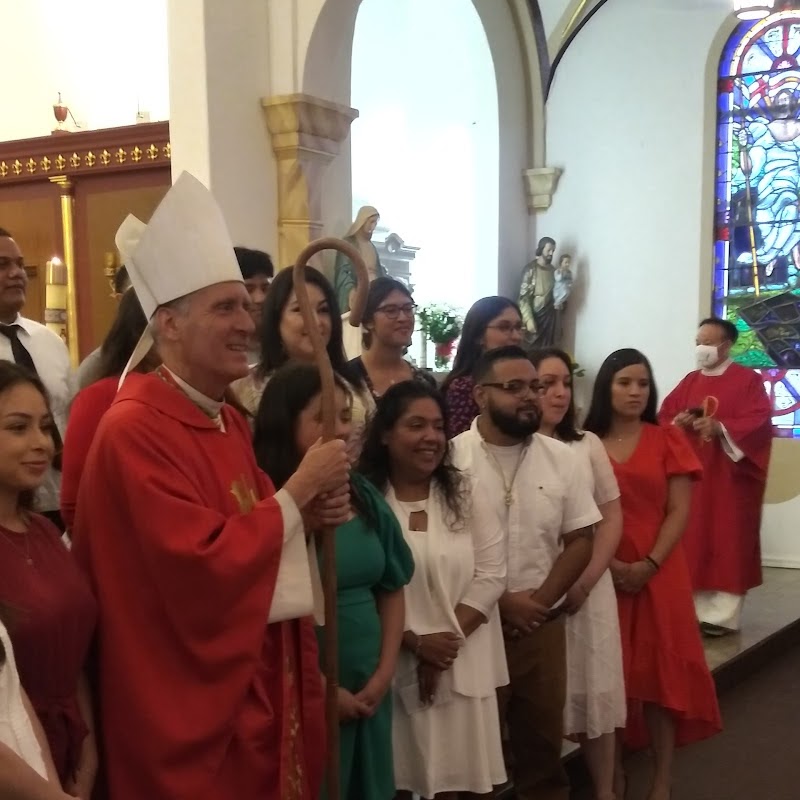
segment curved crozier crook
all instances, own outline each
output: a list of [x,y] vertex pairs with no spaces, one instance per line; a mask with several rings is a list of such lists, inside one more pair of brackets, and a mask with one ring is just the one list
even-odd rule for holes
[[349,258],[354,266],[357,278],[356,296],[350,311],[350,324],[354,327],[360,327],[366,305],[369,288],[369,276],[364,259],[356,248],[346,241],[333,237],[325,237],[313,241],[302,250],[293,269],[294,288],[305,326],[312,343],[316,363],[320,371],[322,388],[323,441],[329,441],[334,437],[335,427],[335,384],[332,368],[326,347],[319,332],[314,311],[311,307],[305,279],[305,267],[312,256],[321,251],[331,249],[341,252]]
[[[321,379],[323,442],[334,439],[336,419],[335,390],[336,386],[332,365],[318,326],[315,313],[311,306],[305,278],[305,269],[310,258],[322,250],[333,249],[344,253],[354,265],[357,276],[356,296],[350,314],[350,324],[359,328],[365,309],[369,285],[369,277],[365,262],[357,249],[345,241],[332,237],[314,240],[300,253],[293,269],[293,285],[306,330],[310,338]],[[339,770],[338,659],[337,590],[335,556],[335,529],[329,528],[318,533],[317,542],[322,552],[322,578],[325,612],[324,645],[324,671],[326,678],[326,727],[327,731],[326,778],[328,800],[339,800]]]

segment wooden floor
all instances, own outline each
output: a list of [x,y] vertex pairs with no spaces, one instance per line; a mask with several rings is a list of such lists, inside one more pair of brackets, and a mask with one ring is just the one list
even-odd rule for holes
[[763,568],[764,584],[749,593],[744,605],[741,632],[719,638],[704,638],[707,662],[712,671],[717,671],[735,661],[800,620],[800,570],[793,569]]

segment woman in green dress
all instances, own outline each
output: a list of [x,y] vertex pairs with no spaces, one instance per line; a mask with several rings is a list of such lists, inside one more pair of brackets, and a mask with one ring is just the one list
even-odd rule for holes
[[[339,655],[340,791],[341,800],[391,800],[395,794],[391,732],[392,726],[390,688],[402,639],[405,617],[403,587],[410,581],[415,564],[396,519],[378,491],[363,478],[353,472],[349,494],[342,495],[341,502],[350,504],[351,520],[336,529],[337,602]],[[291,363],[278,370],[267,384],[256,416],[254,445],[258,462],[279,489],[293,472],[306,452],[317,445],[322,431],[321,385],[319,371],[311,364]],[[346,383],[337,377],[336,397],[337,411],[336,436],[346,440],[350,432],[352,397]],[[324,518],[314,518],[313,511],[307,521],[309,530],[324,526]]]

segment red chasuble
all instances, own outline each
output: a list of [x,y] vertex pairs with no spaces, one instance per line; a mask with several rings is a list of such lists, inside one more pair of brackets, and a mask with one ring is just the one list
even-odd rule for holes
[[316,642],[311,619],[266,625],[283,545],[283,517],[271,484],[255,463],[247,425],[234,409],[223,406],[224,432],[179,390],[156,376],[131,374],[100,424],[81,479],[74,531],[76,555],[91,577],[100,607],[97,668],[103,751],[109,800],[317,800],[324,770],[324,708]]
[[762,507],[772,440],[771,409],[762,381],[754,371],[732,363],[721,375],[707,376],[698,371],[688,374],[664,401],[658,418],[663,425],[670,424],[676,415],[688,409],[706,407],[711,411],[717,406],[714,417],[725,426],[731,439],[745,457],[736,463],[724,451],[722,437],[705,442],[698,435],[689,435],[703,466],[703,478],[694,488],[690,516],[683,539],[695,591],[710,590],[743,595],[751,588],[761,584],[760,529]]

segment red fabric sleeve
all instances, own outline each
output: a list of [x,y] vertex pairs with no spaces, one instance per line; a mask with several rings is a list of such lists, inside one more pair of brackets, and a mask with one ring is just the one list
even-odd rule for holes
[[63,450],[60,501],[62,518],[68,531],[73,525],[80,481],[86,459],[101,419],[112,403],[116,393],[116,378],[111,378],[97,382],[80,391],[75,398],[70,409]]
[[665,439],[665,458],[666,472],[669,477],[681,475],[687,475],[693,480],[699,480],[702,476],[703,469],[687,436],[680,428],[671,425],[662,429]]
[[720,423],[724,425],[734,443],[766,478],[772,443],[773,433],[770,402],[761,379],[754,371],[746,370],[751,374],[743,387],[740,395],[737,391],[737,400],[735,404],[729,404],[735,407],[736,412],[735,416],[718,417]]

